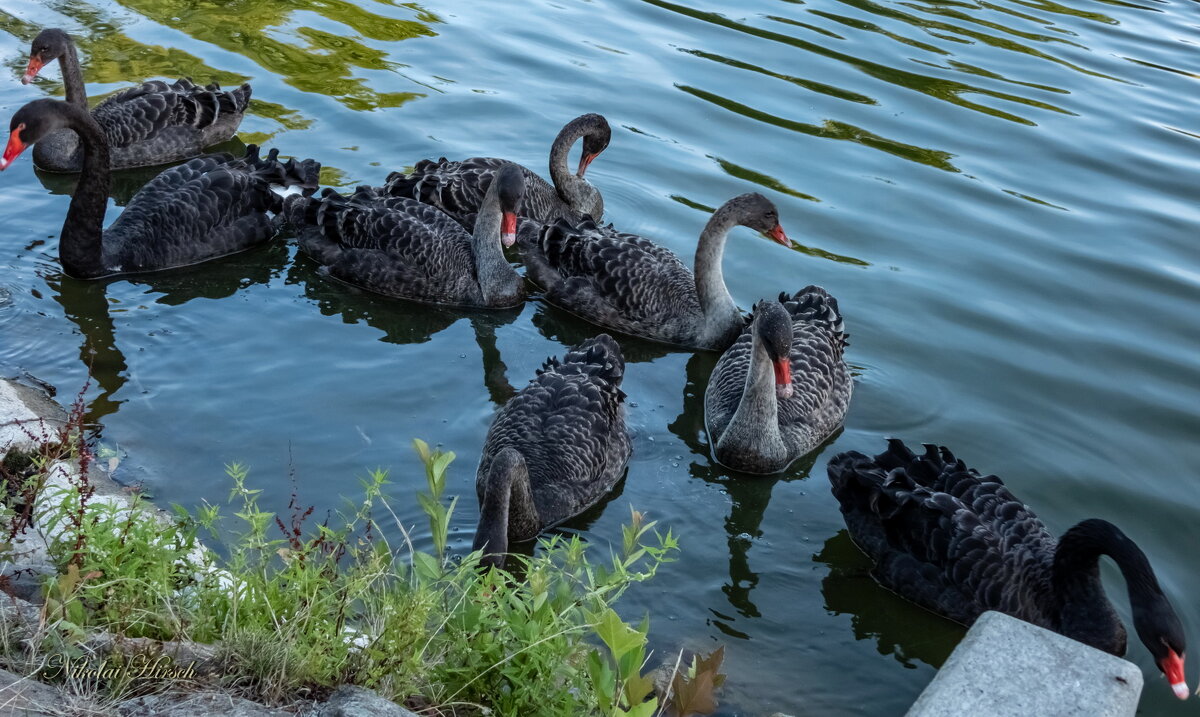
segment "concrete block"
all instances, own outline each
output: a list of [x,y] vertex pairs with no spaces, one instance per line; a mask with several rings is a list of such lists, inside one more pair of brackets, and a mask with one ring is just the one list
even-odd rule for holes
[[1142,672],[1134,664],[1045,629],[1000,613],[988,611],[979,618],[908,712],[906,717],[1027,717],[1031,715],[1053,715],[1057,717],[1131,717],[1135,714],[1143,684]]

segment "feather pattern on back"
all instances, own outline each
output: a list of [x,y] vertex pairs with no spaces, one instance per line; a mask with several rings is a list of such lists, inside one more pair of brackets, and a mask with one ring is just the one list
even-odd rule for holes
[[877,563],[872,574],[886,587],[932,611],[969,626],[984,610],[996,610],[1056,630],[1055,615],[1049,613],[1053,559],[1057,542],[1033,512],[994,475],[982,476],[945,449],[926,444],[923,455],[916,455],[899,440],[890,439],[886,451],[872,458],[854,451],[837,455],[828,463],[829,478],[853,540]]
[[[185,78],[170,84],[160,81],[152,81],[120,91],[106,99],[91,110],[109,143],[111,168],[120,169],[167,163],[198,155],[207,147],[230,139],[240,124],[250,100],[251,88],[247,83],[232,91],[223,91],[216,82],[202,88]],[[42,141],[34,150],[34,162],[44,170],[68,172],[79,171],[82,165],[82,148],[74,132],[63,130]]]
[[697,327],[704,319],[693,273],[671,251],[640,236],[615,230],[612,225],[602,226],[588,219],[576,225],[564,220],[543,228],[534,242],[521,244],[528,277],[545,289],[547,300],[593,323],[630,334],[688,346]]
[[[383,191],[390,195],[409,198],[437,207],[452,217],[469,231],[473,229],[476,217],[493,179],[503,166],[510,163],[498,158],[476,157],[453,162],[443,157],[437,160],[420,160],[409,174],[394,172],[388,175]],[[525,194],[518,212],[519,217],[534,224],[533,228],[563,218],[578,221],[583,217],[571,208],[558,194],[555,188],[531,170],[517,164],[525,179]]]
[[240,251],[271,238],[278,229],[268,214],[281,212],[283,200],[271,190],[271,185],[297,186],[307,193],[316,190],[320,165],[312,160],[280,162],[277,150],[272,149],[267,158],[260,158],[257,145],[249,145],[245,157],[235,158],[227,154],[200,157],[161,172],[139,191],[103,235],[103,264],[113,273],[137,272],[184,266]]
[[620,388],[625,365],[619,346],[609,335],[601,334],[568,351],[562,359],[548,358],[533,380],[503,406],[489,429],[477,475],[477,493],[482,504],[492,457],[508,447],[517,450],[525,460],[538,524],[534,533],[510,535],[511,540],[533,539],[537,532],[580,513],[604,497],[620,479],[631,452],[631,442],[625,425],[624,394]]
[[347,198],[327,188],[320,197],[292,197],[288,199],[286,214],[288,222],[298,228],[301,248],[325,267],[332,277],[380,294],[422,302],[464,306],[513,305],[523,300],[523,291],[496,303],[488,304],[480,285],[472,236],[453,219],[435,206],[404,197],[389,196],[376,189],[361,187]]

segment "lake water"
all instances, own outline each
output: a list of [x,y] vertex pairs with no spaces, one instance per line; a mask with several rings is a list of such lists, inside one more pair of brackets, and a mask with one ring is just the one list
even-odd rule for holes
[[[836,294],[846,315],[857,388],[845,431],[819,453],[773,479],[732,475],[711,461],[703,429],[702,392],[715,358],[624,341],[635,452],[627,478],[612,501],[569,527],[601,545],[615,539],[631,505],[676,530],[682,557],[621,602],[628,618],[649,610],[655,649],[726,647],[729,678],[721,714],[889,715],[903,713],[961,637],[962,629],[911,606],[873,583],[830,494],[823,464],[837,450],[880,450],[885,436],[946,444],[977,468],[999,475],[1058,532],[1091,515],[1117,522],[1146,550],[1194,642],[1200,639],[1200,580],[1193,551],[1200,542],[1200,254],[1196,249],[1200,14],[1187,0],[755,0],[682,4],[660,0],[399,3],[386,1],[7,0],[0,12],[0,116],[62,87],[56,66],[32,87],[19,84],[29,40],[44,26],[61,26],[78,36],[89,92],[97,96],[149,77],[253,82],[255,100],[239,136],[324,162],[328,185],[372,184],[424,157],[503,156],[544,173],[550,141],[566,119],[601,111],[615,129],[610,147],[587,173],[606,198],[607,220],[660,241],[689,259],[709,209],[740,193],[759,190],[776,202],[795,251],[741,228],[729,241],[724,274],[739,305],[814,282]],[[325,280],[285,242],[192,270],[99,285],[63,278],[55,256],[71,182],[35,174],[28,156],[0,176],[0,374],[36,374],[69,397],[94,373],[87,400],[104,442],[128,453],[118,477],[145,484],[162,503],[222,502],[229,491],[222,464],[244,461],[269,508],[285,509],[292,465],[300,499],[322,511],[341,508],[369,467],[391,467],[393,501],[408,524],[425,525],[411,495],[425,484],[408,443],[415,435],[458,452],[449,488],[462,496],[454,523],[456,550],[468,550],[477,512],[473,483],[478,452],[495,409],[545,360],[597,330],[535,299],[518,310],[489,313],[443,311],[372,297]],[[1139,641],[1132,639],[1129,657],[1146,671],[1145,714],[1184,714]],[[1123,617],[1130,614],[1118,571],[1105,565],[1106,584]]]

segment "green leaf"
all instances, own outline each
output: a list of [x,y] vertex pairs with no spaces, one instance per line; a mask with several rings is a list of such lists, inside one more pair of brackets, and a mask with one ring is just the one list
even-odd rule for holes
[[419,579],[424,583],[431,583],[436,581],[442,577],[443,573],[439,561],[433,556],[427,553],[419,551],[415,551],[412,556],[414,570]]
[[444,477],[446,470],[451,462],[455,459],[455,453],[451,452],[439,453],[434,459],[432,466],[433,474],[438,480],[439,494],[444,486]]
[[430,454],[428,444],[424,441],[418,438],[413,438],[413,444],[414,448],[423,463],[428,464]]
[[601,657],[598,651],[593,651],[588,654],[587,663],[588,674],[602,714],[609,714],[613,708],[613,698],[615,690],[615,677],[608,662]]

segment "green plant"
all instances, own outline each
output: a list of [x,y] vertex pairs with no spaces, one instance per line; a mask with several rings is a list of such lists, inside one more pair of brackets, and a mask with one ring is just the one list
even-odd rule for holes
[[[315,523],[293,494],[288,517],[263,509],[245,466],[229,464],[231,519],[215,504],[188,511],[180,508],[167,520],[137,497],[130,507],[96,498],[84,478],[39,500],[55,536],[50,549],[61,574],[47,586],[47,615],[52,628],[42,650],[71,652],[86,629],[99,628],[125,636],[218,643],[228,685],[249,697],[279,704],[348,683],[370,686],[390,698],[419,705],[430,714],[582,714],[596,711],[600,699],[588,662],[598,618],[615,631],[613,605],[630,585],[650,578],[678,549],[671,532],[661,535],[635,511],[618,547],[602,559],[580,538],[555,536],[543,542],[534,557],[512,556],[513,571],[481,569],[479,552],[452,559],[445,550],[456,499],[444,500],[448,472],[455,455],[415,442],[429,488],[417,497],[429,524],[433,552],[418,551],[386,498],[387,471],[375,470],[362,482],[363,498],[346,513]],[[374,515],[390,515],[405,544],[393,549],[378,527]],[[197,537],[205,531],[225,546],[221,554],[204,549]]]

